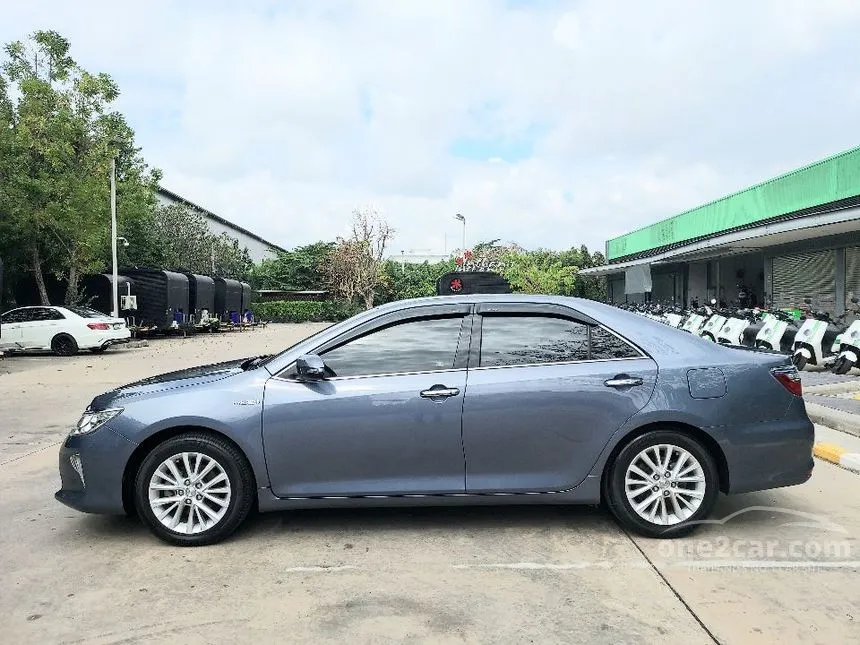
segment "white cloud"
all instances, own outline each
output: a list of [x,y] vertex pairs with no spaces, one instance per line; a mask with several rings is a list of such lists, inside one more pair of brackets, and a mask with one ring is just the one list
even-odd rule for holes
[[[38,28],[54,28],[72,40],[73,54],[89,69],[111,73],[123,88],[122,104],[150,163],[164,169],[168,187],[286,247],[343,233],[353,207],[372,200],[382,205],[398,233],[392,249],[453,247],[461,234],[453,213],[465,213],[470,241],[496,238],[557,248],[584,243],[599,248],[606,239],[857,143],[860,97],[853,67],[860,51],[854,36],[860,23],[860,4],[854,0],[664,1],[641,3],[601,0],[518,3],[491,0],[364,0],[349,2],[74,3],[33,1],[5,9],[0,40],[19,38]],[[488,145],[466,158],[451,156],[455,141],[519,140],[531,131],[544,132],[528,155]]]

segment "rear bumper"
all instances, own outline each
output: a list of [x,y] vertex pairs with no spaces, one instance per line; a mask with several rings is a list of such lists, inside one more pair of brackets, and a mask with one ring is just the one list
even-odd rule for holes
[[61,488],[55,494],[55,499],[70,507],[83,512],[106,514],[124,514],[124,509],[122,496],[124,470],[127,463],[137,445],[120,436],[104,426],[90,435],[70,436],[61,447],[59,453],[59,469],[61,480]]
[[79,347],[83,349],[98,348],[106,347],[117,344],[130,342],[131,333],[128,327],[120,330],[109,330],[101,332],[94,332],[83,335],[77,339]]
[[814,466],[813,452],[814,436],[814,426],[804,413],[803,418],[782,419],[723,430],[726,437],[720,442],[726,457],[729,476],[729,494],[757,491],[802,484],[810,479]]

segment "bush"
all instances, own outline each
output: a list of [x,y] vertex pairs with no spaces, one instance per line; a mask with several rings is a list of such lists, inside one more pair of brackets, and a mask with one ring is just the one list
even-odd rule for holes
[[363,310],[359,305],[339,300],[329,300],[325,301],[278,301],[259,303],[254,303],[251,308],[257,321],[298,323],[311,322],[337,322],[348,318]]

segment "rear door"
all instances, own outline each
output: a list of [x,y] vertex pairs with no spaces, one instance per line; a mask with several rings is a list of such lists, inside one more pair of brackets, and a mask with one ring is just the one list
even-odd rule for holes
[[657,378],[656,363],[631,344],[607,329],[565,307],[481,305],[473,327],[467,395],[464,402],[463,427],[466,462],[466,488],[469,493],[509,492],[558,492],[575,487],[587,476],[612,434],[649,401]]
[[24,347],[30,349],[50,349],[51,341],[56,334],[64,330],[65,317],[57,310],[49,307],[33,307],[28,309],[27,320],[20,324],[21,334],[21,342]]

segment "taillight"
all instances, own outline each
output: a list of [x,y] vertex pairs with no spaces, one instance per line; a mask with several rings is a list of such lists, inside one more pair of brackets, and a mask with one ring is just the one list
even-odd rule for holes
[[102,322],[92,322],[87,324],[88,328],[92,330],[101,330],[101,331],[110,329],[110,324]]
[[802,396],[802,385],[800,375],[796,368],[773,368],[771,372],[775,379],[779,382],[792,394],[799,397]]

